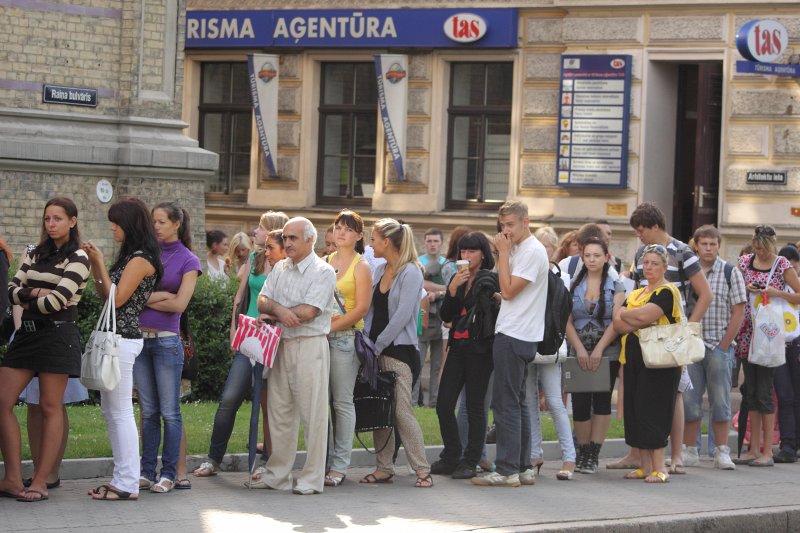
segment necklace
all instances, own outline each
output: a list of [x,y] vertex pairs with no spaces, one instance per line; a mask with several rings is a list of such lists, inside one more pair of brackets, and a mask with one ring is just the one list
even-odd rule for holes
[[170,259],[176,254],[178,250],[176,249],[177,250],[173,250],[171,254],[165,259],[163,253],[161,257],[161,259],[162,265],[165,269]]

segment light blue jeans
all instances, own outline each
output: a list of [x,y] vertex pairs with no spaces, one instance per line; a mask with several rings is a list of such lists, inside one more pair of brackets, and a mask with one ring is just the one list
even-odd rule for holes
[[329,338],[330,356],[330,378],[329,387],[333,412],[330,420],[333,428],[328,430],[328,450],[327,465],[330,470],[345,474],[350,465],[356,417],[353,399],[353,392],[360,364],[359,360],[355,351],[354,335],[340,335]]
[[547,406],[554,422],[562,453],[562,462],[575,462],[576,456],[570,422],[566,407],[563,403],[561,381],[561,364],[530,364],[528,368],[528,374],[526,384],[530,407],[531,425],[531,459],[543,459],[542,437],[538,396],[537,378],[543,389]]
[[164,422],[164,438],[160,477],[175,481],[182,431],[182,421],[180,407],[180,386],[184,355],[180,337],[176,335],[145,340],[141,354],[137,357],[133,370],[134,383],[138,393],[142,422],[141,435],[142,443],[141,476],[156,482],[156,471],[159,447],[161,443],[161,423],[162,417]]

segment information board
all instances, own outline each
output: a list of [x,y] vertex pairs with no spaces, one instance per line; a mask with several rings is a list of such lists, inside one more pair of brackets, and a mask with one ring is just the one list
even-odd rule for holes
[[558,133],[557,175],[556,182],[559,186],[622,188],[627,186],[627,164],[631,70],[632,59],[630,55],[561,55],[561,66]]

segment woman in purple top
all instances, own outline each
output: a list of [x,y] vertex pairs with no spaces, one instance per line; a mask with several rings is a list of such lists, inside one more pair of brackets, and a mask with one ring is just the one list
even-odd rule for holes
[[[175,486],[182,432],[182,422],[180,408],[180,384],[184,358],[179,326],[181,315],[189,303],[201,270],[199,259],[191,252],[191,237],[188,213],[173,202],[158,204],[153,210],[154,227],[161,249],[161,257],[164,273],[159,285],[152,294],[140,316],[140,321],[144,339],[144,347],[134,366],[134,378],[141,410],[142,425],[141,429],[142,449],[140,487],[156,493],[170,492]],[[161,436],[161,418],[165,427],[160,476],[156,479],[156,469]]]

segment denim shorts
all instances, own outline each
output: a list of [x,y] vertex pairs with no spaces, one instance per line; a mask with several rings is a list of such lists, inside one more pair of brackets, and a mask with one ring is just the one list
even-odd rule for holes
[[691,422],[699,420],[703,417],[703,395],[707,388],[712,422],[722,422],[731,420],[731,405],[730,401],[731,381],[731,373],[734,362],[733,347],[725,351],[716,346],[712,348],[706,348],[703,361],[687,366],[693,388],[684,392],[684,397],[685,420]]

